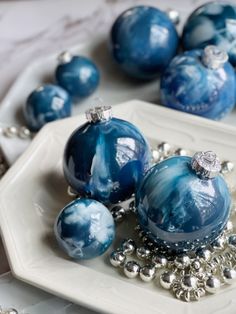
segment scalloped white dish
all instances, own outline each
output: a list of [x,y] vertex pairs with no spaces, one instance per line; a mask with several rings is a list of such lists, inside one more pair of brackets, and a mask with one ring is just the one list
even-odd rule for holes
[[[85,121],[84,114],[78,116],[49,124],[41,130],[25,153],[21,156],[4,177],[0,183],[0,228],[12,271],[16,277],[30,284],[73,302],[103,313],[112,313],[116,314],[133,313],[137,314],[141,313],[158,314],[162,313],[189,314],[235,314],[236,290],[236,285],[229,286],[223,289],[216,295],[204,297],[199,302],[185,303],[176,299],[168,291],[162,290],[156,280],[150,284],[144,283],[137,279],[131,280],[120,275],[109,263],[108,259],[109,251],[101,257],[93,260],[77,263],[69,259],[60,251],[54,238],[52,226],[55,218],[60,209],[70,200],[66,192],[67,187],[62,172],[62,155],[65,143],[68,137],[73,130]],[[114,115],[130,121],[139,127],[153,144],[162,141],[167,141],[176,146],[180,146],[191,151],[212,149],[223,159],[229,159],[236,163],[236,128],[204,119],[134,100],[114,107]],[[129,221],[121,224],[117,229],[117,240],[127,236]],[[236,176],[228,177],[231,187],[236,187]]]

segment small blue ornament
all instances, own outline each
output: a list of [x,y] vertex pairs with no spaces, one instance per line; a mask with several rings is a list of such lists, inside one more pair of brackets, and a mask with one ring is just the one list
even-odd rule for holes
[[87,97],[93,93],[97,88],[99,83],[100,77],[99,71],[96,65],[89,59],[85,57],[79,56],[73,56],[68,52],[63,52],[59,57],[60,64],[57,66],[55,74],[57,83],[65,89],[73,98],[77,98],[79,99]]
[[149,167],[150,157],[150,149],[148,143],[138,129],[132,124],[126,121],[111,117],[111,106],[105,106],[103,107],[97,107],[86,112],[87,118],[89,121],[74,131],[67,143],[64,154],[64,174],[68,183],[75,191],[81,195],[90,197],[107,204],[114,203],[127,199],[134,193],[137,185],[146,171]]
[[37,131],[47,123],[64,118],[71,116],[71,100],[68,94],[65,90],[58,86],[50,84],[46,84],[41,86],[32,92],[27,99],[26,105],[24,109],[24,113],[27,124],[30,129],[35,132]]
[[227,54],[214,46],[208,46],[203,50],[194,50],[186,52],[174,58],[166,70],[161,79],[161,100],[163,104],[171,108],[212,119],[218,120],[222,118],[233,109],[235,102],[235,90],[236,86],[234,70],[228,60]]
[[235,66],[236,64],[236,32],[235,28],[236,18],[236,6],[229,3],[220,2],[210,2],[203,5],[198,8],[191,14],[186,23],[184,27],[182,38],[182,42],[185,49],[187,50],[203,48],[209,45],[217,45],[220,49],[224,49],[229,55],[230,62]]
[[177,52],[179,38],[174,25],[167,15],[163,12],[154,7],[142,6],[136,6],[126,11],[120,15],[112,26],[110,38],[110,49],[114,59],[123,70],[131,76],[136,78],[149,80],[158,77],[159,73],[163,71]]
[[193,158],[181,156],[169,158],[154,166],[149,170],[141,184],[136,196],[136,203],[140,225],[149,234],[150,238],[160,246],[174,253],[182,253],[190,250],[194,251],[213,242],[223,231],[227,223],[230,214],[231,198],[227,185],[223,177],[218,174],[221,168],[219,160],[213,152],[195,153]]
[[62,210],[56,220],[54,227],[54,231],[58,242],[62,249],[71,257],[77,260],[84,259],[91,259],[101,255],[110,247],[115,235],[115,229],[113,217],[107,208],[102,204],[94,200],[88,199],[77,199],[70,203],[64,208]]

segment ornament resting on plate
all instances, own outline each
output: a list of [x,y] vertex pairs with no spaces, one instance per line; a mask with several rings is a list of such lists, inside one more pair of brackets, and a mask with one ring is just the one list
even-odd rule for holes
[[28,126],[33,132],[37,131],[47,123],[64,118],[71,116],[71,101],[70,97],[66,91],[60,87],[56,85],[46,84],[39,87],[32,92],[27,99],[24,111],[25,118]]
[[61,86],[74,98],[78,98],[78,99],[82,98],[87,97],[93,93],[97,88],[99,83],[100,77],[99,71],[96,65],[89,59],[85,57],[81,56],[72,56],[68,51],[62,53],[59,57],[59,64],[56,69],[56,73],[55,74],[57,83]]
[[159,73],[164,70],[175,55],[178,47],[178,35],[173,23],[165,13],[153,7],[145,6],[136,6],[122,13],[116,20],[112,27],[110,37],[110,49],[114,59],[123,71],[133,77],[141,79],[153,79],[158,77]]
[[210,2],[201,6],[192,13],[188,19],[184,27],[182,38],[182,42],[185,49],[188,50],[199,48],[203,48],[209,45],[217,45],[220,49],[224,49],[229,55],[230,62],[235,66],[236,64],[236,32],[235,28],[236,18],[236,6],[231,3],[223,2]]
[[132,124],[126,121],[116,118],[112,118],[110,105],[101,107],[96,107],[87,111],[86,114],[88,122],[78,128],[70,137],[67,143],[64,154],[64,175],[69,185],[80,195],[90,197],[107,204],[119,202],[129,198],[135,191],[137,185],[149,167],[150,157],[151,155],[149,146],[146,140],[137,128]]
[[174,58],[166,70],[161,79],[161,99],[163,104],[171,108],[201,116],[208,118],[217,120],[223,117],[233,109],[235,102],[235,92],[236,86],[234,69],[228,61],[228,55],[223,51],[214,46],[208,46],[203,50],[194,50],[186,52]]
[[213,242],[223,231],[227,223],[230,214],[231,198],[227,185],[223,177],[219,173],[221,169],[220,161],[214,153],[209,151],[197,153],[192,157],[177,156],[169,158],[152,167],[147,173],[141,184],[136,196],[136,203],[139,221],[142,228],[156,244],[173,253],[180,253],[190,251],[195,251]]
[[115,235],[115,229],[113,217],[107,208],[102,204],[94,200],[88,199],[76,199],[76,200],[67,205],[60,213],[55,222],[54,230],[58,243],[69,256],[75,259],[90,259],[101,255],[110,247]]

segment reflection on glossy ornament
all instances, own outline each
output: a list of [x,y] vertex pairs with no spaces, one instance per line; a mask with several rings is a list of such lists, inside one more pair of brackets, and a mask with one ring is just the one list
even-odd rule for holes
[[235,26],[236,22],[236,6],[231,3],[223,2],[219,3],[218,1],[216,2],[210,2],[203,5],[198,8],[191,14],[186,23],[184,27],[182,38],[182,42],[185,50],[189,50],[199,48],[203,48],[209,45],[215,45],[222,49],[224,49],[229,55],[230,62],[234,65],[236,65],[236,30]]
[[112,26],[110,38],[110,49],[114,59],[121,69],[131,76],[140,79],[153,79],[158,77],[159,73],[163,71],[177,52],[178,44],[178,35],[174,25],[165,13],[153,7],[143,6],[137,6],[127,10],[120,15]]
[[[216,155],[212,152],[196,153],[193,158],[182,156],[178,156],[167,159],[154,166],[149,170],[144,178],[136,195],[136,203],[139,221],[143,230],[147,232],[149,237],[160,246],[174,253],[180,253],[198,249],[213,242],[223,231],[227,223],[229,217],[231,202],[231,197],[226,183],[223,177],[218,174],[220,170],[220,162]],[[178,264],[181,268],[187,261],[178,260]]]
[[24,109],[24,113],[27,124],[31,131],[37,131],[43,126],[47,123],[64,118],[71,116],[71,101],[70,97],[66,91],[60,87],[55,85],[50,84],[46,84],[39,87],[30,94],[28,98]]
[[86,112],[88,122],[77,129],[70,137],[65,148],[64,159],[64,175],[70,186],[81,195],[88,196],[108,204],[115,203],[129,198],[134,192],[137,185],[148,168],[151,157],[150,149],[148,143],[138,129],[132,124],[126,121],[120,119],[112,118],[111,113],[111,107],[106,106],[94,108]]
[[114,239],[115,233],[114,220],[108,209],[102,204],[94,200],[88,199],[76,199],[76,200],[67,205],[60,213],[55,222],[54,231],[58,242],[62,249],[71,257],[75,259],[90,259],[102,255],[109,247]]
[[82,98],[87,97],[93,93],[97,88],[99,83],[100,77],[99,71],[96,65],[89,59],[85,57],[81,56],[73,56],[68,52],[63,52],[59,57],[59,64],[56,69],[56,73],[55,74],[57,83],[61,86],[74,98]]
[[233,109],[235,102],[235,90],[236,86],[234,70],[230,63],[227,60],[228,58],[226,53],[214,46],[208,46],[203,50],[194,50],[186,52],[174,58],[166,70],[161,79],[161,99],[163,104],[171,108],[201,116],[208,118],[217,120],[222,118]]

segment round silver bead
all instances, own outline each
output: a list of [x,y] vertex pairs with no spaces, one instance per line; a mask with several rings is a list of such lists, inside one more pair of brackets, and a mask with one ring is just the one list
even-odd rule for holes
[[73,56],[72,55],[69,51],[63,51],[63,52],[59,54],[58,59],[59,64],[64,64],[69,63],[72,59]]
[[110,263],[115,267],[123,267],[125,263],[126,259],[126,254],[125,256],[124,252],[120,251],[113,251],[110,256]]
[[222,277],[225,283],[230,284],[231,284],[235,281],[236,277],[236,271],[233,269],[227,267],[223,269],[222,273]]
[[132,255],[134,252],[136,248],[136,244],[135,244],[134,240],[130,239],[126,239],[122,242],[121,247],[122,251],[127,255]]
[[212,276],[210,276],[206,279],[205,286],[205,290],[209,293],[213,294],[217,292],[219,289],[221,285],[221,284],[220,280],[216,277]]
[[25,139],[30,138],[31,136],[31,132],[28,128],[23,126],[24,127],[20,127],[19,132],[18,130],[19,136],[20,138]]
[[167,9],[167,11],[166,12],[170,20],[176,25],[178,25],[180,21],[180,15],[178,11],[173,9]]
[[170,144],[166,142],[161,142],[163,143],[159,144],[157,148],[158,148],[158,152],[162,154],[164,156],[168,156],[170,152],[171,148]]
[[136,249],[136,256],[141,260],[147,259],[150,258],[151,252],[148,248],[144,247],[140,247]]
[[228,244],[229,248],[235,251],[236,251],[236,234],[231,234],[228,238]]
[[12,126],[8,127],[4,130],[4,135],[10,138],[15,137],[18,135],[18,129],[16,127]]
[[201,259],[207,262],[211,259],[211,255],[212,255],[211,251],[207,249],[202,249],[197,252],[197,256]]
[[158,162],[160,158],[160,154],[158,150],[152,150],[152,159],[154,163],[157,163]]
[[175,150],[174,154],[180,156],[187,156],[187,151],[181,148],[179,148]]
[[175,266],[179,269],[184,269],[188,267],[188,265],[189,267],[191,262],[190,259],[187,255],[179,255],[181,256],[177,256],[174,261]]
[[155,267],[154,265],[146,265],[142,267],[141,266],[140,273],[140,278],[145,282],[149,282],[154,279],[155,275],[156,272]]
[[212,248],[216,251],[216,250],[219,251],[223,250],[224,249],[226,240],[224,236],[221,236],[215,240],[212,244]]
[[112,117],[112,110],[111,106],[99,106],[97,107],[96,107],[89,109],[85,112],[86,117],[89,122],[95,123],[101,121],[107,121],[111,119]]
[[186,274],[181,280],[181,285],[183,289],[189,291],[193,290],[197,288],[197,285],[198,281],[196,277],[192,275],[188,274]]
[[124,208],[121,206],[117,205],[113,207],[110,211],[113,217],[116,222],[120,222],[123,221],[126,214],[126,212]]
[[160,268],[162,268],[166,266],[168,262],[166,258],[164,256],[157,254],[156,254],[152,256],[152,262],[155,266],[155,267],[159,269]]
[[229,161],[225,161],[222,163],[222,167],[221,172],[222,174],[226,174],[232,172],[234,169],[234,163]]
[[202,59],[203,64],[207,67],[211,69],[218,69],[222,67],[228,60],[228,54],[223,50],[213,45],[209,45],[204,48]]
[[207,151],[207,152],[196,152],[192,158],[191,163],[192,168],[200,178],[204,179],[208,179],[212,178],[216,176],[220,173],[221,169],[221,164],[219,159],[215,153],[211,151]]
[[140,270],[140,266],[137,262],[133,261],[127,261],[129,262],[125,263],[124,267],[124,271],[125,275],[129,278],[133,278],[137,277],[137,274],[138,276]]
[[165,289],[170,289],[173,284],[174,283],[176,279],[176,275],[172,272],[168,271],[163,272],[160,276],[160,282],[161,286]]

